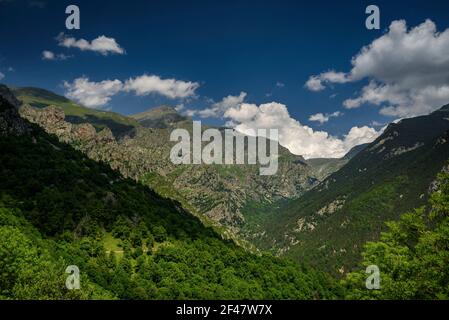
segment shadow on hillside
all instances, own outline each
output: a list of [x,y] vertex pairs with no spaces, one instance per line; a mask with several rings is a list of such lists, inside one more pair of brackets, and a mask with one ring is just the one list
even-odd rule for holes
[[131,125],[122,124],[115,121],[111,119],[100,118],[96,116],[92,115],[86,115],[82,117],[69,115],[71,116],[66,116],[66,121],[71,122],[69,123],[76,124],[89,123],[93,125],[96,129],[98,131],[102,130],[103,128],[108,127],[112,132],[114,136],[117,140],[126,136],[131,137],[131,138],[135,136],[135,127]]

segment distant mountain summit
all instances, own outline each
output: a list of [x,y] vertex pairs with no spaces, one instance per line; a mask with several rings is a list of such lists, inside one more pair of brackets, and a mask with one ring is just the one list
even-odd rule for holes
[[167,128],[177,126],[182,122],[191,121],[190,117],[186,117],[179,114],[174,107],[164,105],[150,109],[138,114],[132,115],[130,117],[136,120],[143,126],[147,128]]
[[313,168],[316,176],[319,180],[322,180],[334,172],[338,170],[361,151],[368,146],[368,143],[355,146],[348,151],[346,155],[341,158],[312,158],[304,161]]

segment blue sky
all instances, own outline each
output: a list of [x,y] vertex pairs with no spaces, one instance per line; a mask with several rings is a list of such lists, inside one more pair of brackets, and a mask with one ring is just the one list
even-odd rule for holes
[[[196,110],[205,108],[229,95],[239,95],[241,91],[246,93],[245,102],[258,105],[274,101],[286,105],[291,117],[316,130],[321,130],[336,136],[342,136],[355,126],[374,126],[391,121],[399,116],[379,114],[379,107],[367,103],[362,107],[347,109],[342,105],[345,100],[357,96],[370,80],[369,76],[359,80],[345,83],[329,83],[324,90],[313,92],[303,86],[310,77],[329,70],[349,72],[351,68],[351,59],[364,46],[385,34],[392,20],[404,19],[409,27],[415,27],[430,18],[441,32],[448,28],[449,1],[312,1],[171,1],[62,1],[0,0],[0,71],[5,77],[0,81],[13,86],[38,86],[64,95],[67,91],[62,82],[72,83],[76,78],[86,77],[93,82],[116,79],[123,81],[146,74],[168,79],[197,83],[194,97],[171,99],[157,93],[142,96],[121,91],[112,96],[108,103],[99,107],[126,114],[136,113],[161,104],[184,105],[185,109]],[[98,52],[60,46],[55,38],[62,32],[68,37],[90,41],[102,35],[115,40],[126,53],[104,55]],[[81,30],[65,30],[65,9],[68,4],[77,4],[81,12]],[[365,25],[365,9],[371,3],[380,7],[381,30],[366,30]],[[310,115],[318,113],[333,113],[338,111],[343,114],[324,123],[309,121]],[[70,58],[46,60],[41,57],[44,49]],[[220,117],[203,119],[214,125],[226,121]]]

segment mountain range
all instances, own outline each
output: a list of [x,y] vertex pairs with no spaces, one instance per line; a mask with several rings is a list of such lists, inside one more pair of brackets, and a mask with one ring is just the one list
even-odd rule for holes
[[338,275],[346,274],[358,264],[364,243],[376,240],[385,229],[385,221],[398,219],[401,214],[426,202],[437,173],[442,170],[449,158],[448,138],[449,122],[449,107],[445,106],[429,115],[407,119],[389,125],[373,143],[355,146],[346,156],[340,159],[303,159],[280,146],[279,170],[277,175],[266,177],[258,175],[258,165],[173,165],[169,159],[169,152],[174,143],[169,141],[170,132],[175,128],[184,128],[191,131],[192,119],[182,115],[170,106],[157,107],[129,117],[106,111],[99,111],[83,107],[65,98],[44,90],[35,88],[12,88],[19,101],[21,116],[86,154],[89,158],[106,163],[123,174],[154,189],[157,193],[177,201],[205,224],[214,226],[220,233],[253,251],[267,251],[299,261],[308,261],[315,266]]
[[175,144],[168,139],[173,128],[184,128],[192,131],[192,119],[179,114],[173,107],[165,106],[153,108],[145,112],[127,117],[110,112],[89,109],[42,89],[28,88],[17,88],[12,90],[23,104],[20,109],[21,115],[32,122],[39,124],[48,132],[57,135],[61,141],[68,142],[85,153],[94,160],[104,161],[127,176],[143,182],[164,195],[178,200],[185,206],[202,217],[225,228],[231,233],[244,235],[255,231],[252,225],[255,205],[261,207],[270,206],[274,203],[297,198],[306,191],[312,188],[321,180],[347,162],[347,158],[341,159],[326,159],[327,163],[325,170],[320,162],[317,166],[314,161],[307,162],[302,157],[291,154],[286,148],[280,147],[279,169],[277,175],[266,177],[258,175],[259,165],[201,165],[197,166],[173,165],[169,158],[170,149]]

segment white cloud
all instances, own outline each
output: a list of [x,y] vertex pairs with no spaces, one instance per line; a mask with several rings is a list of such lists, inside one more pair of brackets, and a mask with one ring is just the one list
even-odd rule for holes
[[242,91],[239,95],[235,96],[233,95],[229,95],[225,97],[220,101],[212,104],[209,108],[207,108],[200,110],[186,110],[186,115],[190,116],[194,116],[194,115],[198,116],[202,118],[221,118],[225,114],[227,110],[231,108],[236,107],[243,103],[248,93]]
[[42,59],[45,60],[65,60],[71,57],[64,54],[56,54],[50,51],[46,50],[45,49],[42,53]]
[[138,77],[129,79],[125,82],[124,91],[133,91],[140,96],[152,94],[156,93],[167,97],[172,99],[179,98],[184,98],[196,95],[195,94],[195,90],[200,86],[197,82],[190,82],[182,81],[174,79],[161,79],[160,77],[153,75],[143,75]]
[[310,77],[309,78],[305,85],[305,87],[312,91],[320,91],[325,89],[325,85],[323,84],[330,83],[344,83],[349,81],[345,73],[341,72],[336,72],[333,70],[329,70],[331,71],[324,72],[319,75],[315,75]]
[[376,121],[372,121],[370,125],[375,127],[384,126],[385,126],[385,123],[380,122]]
[[380,114],[398,117],[408,117],[426,114],[449,102],[449,28],[442,32],[438,32],[436,26],[430,19],[413,28],[408,29],[405,20],[399,20],[391,23],[387,33],[376,39],[370,44],[362,48],[358,54],[351,59],[352,69],[347,73],[335,72],[333,71],[310,77],[305,86],[313,91],[319,91],[324,89],[326,84],[352,82],[369,79],[369,84],[365,86],[357,97],[345,100],[343,104],[346,108],[356,108],[366,103],[370,103],[380,107]]
[[237,107],[232,107],[227,110],[224,114],[224,118],[229,118],[235,121],[242,123],[249,121],[255,117],[259,111],[258,107],[257,106],[253,104],[244,103]]
[[189,117],[192,117],[196,115],[196,110],[187,109],[182,113],[185,115]]
[[285,84],[279,81],[276,83],[276,87],[281,88],[285,87]]
[[125,50],[118,44],[114,38],[110,38],[103,35],[98,37],[94,39],[90,42],[84,39],[77,39],[73,37],[69,37],[62,33],[57,36],[60,46],[68,48],[77,48],[83,51],[91,51],[98,52],[103,55],[114,54],[124,54]]
[[45,50],[45,51],[42,52],[42,59],[47,60],[54,60],[55,58],[55,54],[53,52]]
[[[145,75],[138,77],[129,79],[124,83],[120,80],[106,80],[99,82],[88,81],[90,80],[86,77],[75,78],[72,83],[66,82],[63,84],[66,89],[66,96],[86,106],[95,108],[103,106],[109,102],[113,96],[121,92],[133,92],[139,96],[153,93],[163,95],[169,98],[185,98],[194,95],[195,89],[199,86],[197,83],[180,81],[175,79],[162,79],[156,76],[150,76]],[[182,105],[178,105],[180,111]]]
[[87,107],[95,108],[102,106],[106,104],[110,101],[111,97],[116,94],[122,90],[123,86],[122,82],[119,80],[106,80],[99,82],[95,82],[89,81],[88,77],[82,77],[74,80],[72,83],[64,82],[64,87],[67,89],[66,94],[67,97],[74,100]]
[[311,91],[320,91],[325,89],[325,87],[322,83],[322,81],[319,76],[311,76],[307,81],[305,84],[305,87],[309,89]]
[[1,71],[0,73],[0,80],[4,79],[5,77],[5,76]]
[[331,117],[338,117],[342,115],[343,114],[339,111],[335,111],[335,112],[328,114],[330,113],[325,114],[321,113],[319,113],[312,115],[309,117],[309,121],[315,121],[320,123],[321,124],[322,124],[329,121]]
[[286,105],[274,102],[258,105],[245,103],[229,109],[225,112],[225,117],[229,119],[227,124],[232,126],[237,130],[246,134],[250,134],[251,130],[275,128],[279,130],[279,140],[280,144],[289,149],[292,153],[303,156],[306,158],[319,158],[323,157],[332,158],[342,157],[353,147],[363,143],[372,142],[381,132],[367,126],[359,127],[353,127],[342,139],[330,135],[324,131],[315,131],[311,128],[290,117]]

